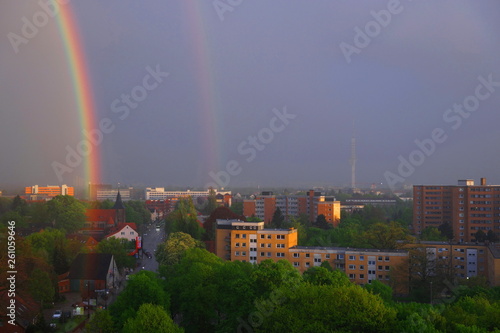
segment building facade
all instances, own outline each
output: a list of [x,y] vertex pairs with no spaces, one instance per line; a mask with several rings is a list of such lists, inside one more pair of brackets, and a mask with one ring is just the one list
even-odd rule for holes
[[68,186],[64,184],[65,185],[59,186],[49,186],[51,185],[44,186],[40,186],[36,185],[28,187],[25,187],[25,194],[28,200],[49,200],[56,196],[61,195],[67,195],[74,196],[75,192],[73,187]]
[[414,195],[413,208],[414,213],[413,220],[413,230],[415,234],[419,234],[427,227],[438,227],[443,224],[447,223],[452,227],[453,231],[454,240],[458,242],[472,242],[476,241],[476,232],[481,230],[486,234],[490,232],[500,237],[500,185],[486,185],[486,178],[481,178],[481,185],[475,185],[473,180],[459,180],[457,185],[417,185],[413,187],[413,197]]
[[276,262],[283,259],[288,261],[302,273],[311,267],[319,266],[325,261],[329,263],[331,267],[343,270],[352,282],[362,285],[377,280],[387,284],[391,284],[397,293],[405,294],[409,291],[406,283],[397,283],[391,274],[396,268],[401,271],[408,270],[408,251],[402,250],[357,249],[334,247],[312,247],[298,246],[298,233],[296,229],[264,229],[264,222],[245,222],[238,220],[217,220],[216,243],[216,254],[221,258],[227,260],[238,260],[257,264],[265,260],[270,259]]
[[267,224],[271,222],[274,213],[278,207],[286,219],[304,214],[309,217],[309,221],[314,222],[320,214],[324,215],[327,222],[337,226],[340,221],[340,202],[333,197],[324,196],[319,192],[311,190],[306,195],[298,196],[294,196],[274,195],[273,192],[265,191],[254,199],[250,200],[244,200],[243,205],[243,215],[249,217],[254,216],[259,218]]
[[[145,200],[163,200],[177,198],[187,197],[189,196],[194,199],[197,198],[208,198],[210,194],[210,189],[202,191],[194,191],[190,190],[184,191],[165,191],[165,188],[161,187],[157,187],[153,188],[146,188],[145,193]],[[227,206],[231,206],[231,200],[232,196],[231,191],[221,191],[214,189],[216,197],[218,203]]]

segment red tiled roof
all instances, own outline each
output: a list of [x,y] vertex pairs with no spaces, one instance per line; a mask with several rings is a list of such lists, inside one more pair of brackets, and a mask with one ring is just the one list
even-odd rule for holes
[[112,209],[87,209],[85,214],[86,216],[86,221],[91,222],[105,222],[109,223],[111,219],[114,222],[116,219],[116,211]]
[[115,234],[119,232],[123,229],[128,226],[137,232],[137,228],[135,223],[119,223],[117,227],[111,229],[106,237],[110,237]]

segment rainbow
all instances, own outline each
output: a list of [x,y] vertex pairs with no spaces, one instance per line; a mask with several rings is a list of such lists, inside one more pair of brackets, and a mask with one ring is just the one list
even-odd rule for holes
[[[97,126],[93,94],[90,80],[88,76],[87,64],[75,17],[72,12],[70,4],[58,4],[59,12],[56,18],[63,43],[68,64],[71,76],[75,99],[78,111],[78,115],[82,131],[82,139],[86,139],[84,136],[84,131],[90,132],[93,129],[99,128]],[[92,145],[92,151],[84,159],[84,177],[85,183],[100,183],[100,156],[99,147]]]
[[[218,115],[217,94],[215,90],[216,85],[213,70],[213,65],[211,65],[209,50],[209,34],[207,33],[208,25],[204,24],[204,20],[201,6],[195,1],[182,1],[187,17],[186,24],[186,28],[191,38],[192,53],[195,57],[194,65],[194,69],[197,79],[200,101],[199,108],[203,142],[203,155],[205,177],[207,177],[209,171],[218,172],[221,168],[225,168],[227,162],[222,157],[220,151],[221,144],[220,139],[221,135],[218,132]],[[206,178],[212,182],[214,180]]]

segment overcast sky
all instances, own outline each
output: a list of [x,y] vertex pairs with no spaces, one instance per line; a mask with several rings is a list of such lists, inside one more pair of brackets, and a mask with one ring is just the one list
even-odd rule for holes
[[[111,119],[114,130],[105,134],[99,146],[102,156],[102,182],[156,186],[173,185],[203,187],[214,180],[209,173],[220,175],[219,182],[226,186],[342,186],[350,183],[350,159],[353,124],[357,142],[357,181],[360,187],[370,183],[419,184],[455,184],[457,179],[487,177],[490,184],[500,184],[500,107],[500,1],[333,1],[248,0],[188,1],[73,0],[69,3],[76,17],[95,101],[96,120]],[[52,18],[15,51],[9,33],[22,36],[23,17],[30,21],[43,9],[38,1],[2,1],[0,10],[0,184],[38,185],[66,183],[73,186],[83,174],[83,164],[59,178],[51,165],[56,161],[64,163],[67,146],[74,147],[83,139],[67,60],[56,19]],[[120,96],[134,92],[138,99],[135,108],[128,108]],[[170,74],[146,79],[149,72],[157,70]],[[401,167],[402,159],[413,165]],[[426,143],[420,149],[415,140]]]

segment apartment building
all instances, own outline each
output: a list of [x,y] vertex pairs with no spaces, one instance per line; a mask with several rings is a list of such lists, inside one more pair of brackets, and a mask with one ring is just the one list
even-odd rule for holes
[[298,216],[301,214],[306,214],[311,222],[316,221],[317,216],[323,214],[328,222],[337,227],[340,220],[340,202],[336,201],[334,197],[327,197],[316,191],[310,190],[306,195],[300,196],[293,196],[275,195],[270,191],[265,191],[254,199],[250,200],[244,200],[243,205],[243,215],[248,217],[255,216],[261,219],[267,224],[271,222],[274,213],[278,207],[287,220],[291,216]]
[[481,178],[481,185],[475,185],[473,180],[459,180],[457,185],[417,185],[413,187],[413,194],[414,198],[413,205],[414,214],[413,221],[413,227],[414,233],[418,235],[427,227],[438,227],[445,223],[449,223],[452,227],[455,242],[474,242],[476,239],[475,234],[481,229],[485,234],[492,232],[500,237],[500,185],[486,185],[486,178]]
[[[302,273],[311,267],[320,266],[325,260],[333,267],[344,271],[352,282],[362,285],[377,280],[387,284],[394,282],[390,273],[396,269],[406,271],[408,270],[408,251],[401,250],[358,249],[334,247],[312,247],[298,246],[298,233],[296,229],[264,229],[265,222],[245,222],[238,220],[217,220],[216,243],[216,254],[221,258],[227,260],[239,260],[257,264],[267,259],[276,261],[283,259],[288,261]],[[408,292],[406,283],[392,283],[397,293],[404,294]]]
[[[165,191],[165,188],[161,187],[157,187],[153,188],[149,187],[145,191],[145,200],[163,200],[175,198],[187,197],[189,196],[194,199],[197,198],[208,198],[210,194],[210,189],[199,191],[194,190],[178,191]],[[217,202],[219,205],[223,205],[228,207],[231,206],[232,200],[232,196],[231,191],[220,190],[214,189]]]
[[44,186],[33,185],[35,186],[25,187],[25,194],[28,200],[49,200],[56,196],[61,195],[67,195],[74,196],[74,188],[66,185],[58,186],[52,186],[48,185],[44,187]]

